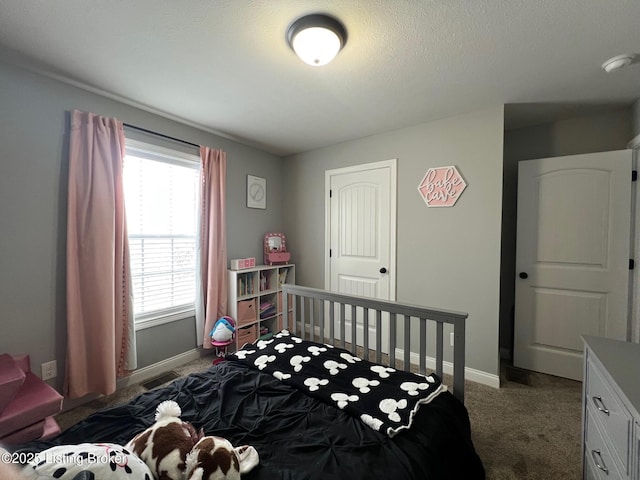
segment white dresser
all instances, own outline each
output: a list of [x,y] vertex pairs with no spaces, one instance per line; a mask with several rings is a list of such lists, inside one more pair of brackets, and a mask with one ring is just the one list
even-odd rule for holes
[[583,387],[583,440],[582,444],[583,460],[583,479],[616,479],[640,480],[640,345],[598,337],[584,336],[585,349],[584,364],[585,371]]

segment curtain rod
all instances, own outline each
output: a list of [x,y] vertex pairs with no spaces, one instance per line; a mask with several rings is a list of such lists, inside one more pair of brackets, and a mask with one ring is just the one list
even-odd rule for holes
[[180,143],[195,147],[199,149],[200,145],[173,137],[147,129],[130,124],[124,123],[123,122],[123,126],[129,128],[142,132],[163,138]]

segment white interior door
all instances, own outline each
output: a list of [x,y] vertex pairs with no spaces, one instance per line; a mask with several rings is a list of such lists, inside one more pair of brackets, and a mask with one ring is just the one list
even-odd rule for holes
[[[326,276],[326,288],[333,291],[388,300],[395,300],[396,160],[391,160],[330,171],[326,171],[327,203],[327,233],[328,253]],[[388,320],[383,318],[382,340],[384,345],[388,345]],[[369,345],[375,345],[375,323],[371,321],[369,331]],[[344,337],[351,342],[350,330]]]
[[518,367],[578,380],[582,380],[582,360],[583,346],[580,336],[585,334],[626,340],[628,333],[628,301],[632,151],[617,151],[592,154],[534,160],[519,162],[514,345],[514,364]]

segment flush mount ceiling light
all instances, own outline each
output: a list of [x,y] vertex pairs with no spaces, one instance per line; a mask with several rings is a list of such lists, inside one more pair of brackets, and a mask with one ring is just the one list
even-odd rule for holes
[[335,18],[322,14],[312,14],[296,19],[287,29],[287,40],[289,45],[304,62],[313,66],[322,66],[332,61],[345,44],[347,39],[347,33],[345,27]]
[[627,66],[637,61],[637,54],[622,54],[609,59],[603,63],[602,68],[608,73],[618,70]]

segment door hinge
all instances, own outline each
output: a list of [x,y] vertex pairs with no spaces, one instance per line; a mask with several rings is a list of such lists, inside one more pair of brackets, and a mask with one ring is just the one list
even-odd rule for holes
[[329,252],[329,256],[331,259],[332,255],[332,249],[330,249]]
[[629,259],[629,270],[634,270],[635,266],[635,262],[634,259]]
[[332,190],[330,189],[329,193],[329,197],[332,198]]
[[637,180],[638,174],[638,171],[636,170],[632,170],[632,182],[638,181]]

